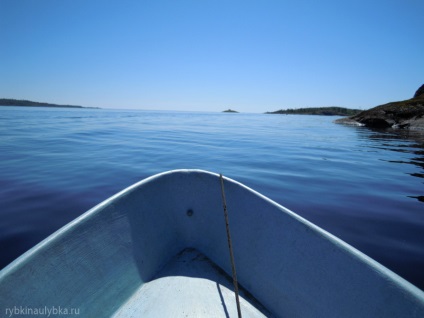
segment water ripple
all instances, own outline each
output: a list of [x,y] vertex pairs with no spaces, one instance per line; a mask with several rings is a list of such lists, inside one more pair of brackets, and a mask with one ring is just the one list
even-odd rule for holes
[[422,137],[414,133],[371,131],[363,127],[349,127],[333,124],[330,117],[268,115],[177,112],[26,108],[6,107],[0,110],[0,253],[3,266],[48,235],[94,205],[133,183],[150,175],[167,170],[183,168],[197,168],[218,172],[244,183],[333,233],[408,279],[424,289],[424,263],[424,204],[424,143]]

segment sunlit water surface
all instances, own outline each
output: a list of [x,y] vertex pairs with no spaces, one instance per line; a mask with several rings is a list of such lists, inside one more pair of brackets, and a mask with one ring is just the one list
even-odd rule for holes
[[335,117],[282,115],[112,110],[0,107],[0,268],[4,266],[50,234],[88,209],[126,187],[148,176],[171,169],[196,168],[221,173],[243,183],[267,196],[344,240],[399,274],[424,290],[424,145],[422,137],[413,133],[377,132],[361,127],[351,127],[334,124]]

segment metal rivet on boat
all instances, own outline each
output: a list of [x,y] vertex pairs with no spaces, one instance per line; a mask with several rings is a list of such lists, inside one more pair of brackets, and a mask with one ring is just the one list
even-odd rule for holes
[[186,213],[187,215],[187,216],[191,217],[193,214],[193,210],[192,209],[188,209]]

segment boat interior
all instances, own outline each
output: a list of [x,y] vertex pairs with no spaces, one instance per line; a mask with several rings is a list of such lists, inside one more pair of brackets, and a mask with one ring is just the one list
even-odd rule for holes
[[[237,309],[233,283],[233,278],[204,255],[196,250],[188,247],[176,255],[157,273],[153,279],[140,286],[133,294],[116,312],[113,317],[238,317]],[[241,313],[243,317],[272,317],[271,313],[248,292],[242,286],[238,285]]]

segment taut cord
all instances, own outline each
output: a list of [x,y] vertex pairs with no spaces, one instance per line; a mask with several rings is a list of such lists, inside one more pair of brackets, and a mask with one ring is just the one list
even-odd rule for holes
[[237,306],[238,316],[240,318],[242,318],[239,299],[238,285],[235,264],[231,238],[229,225],[229,221],[226,203],[223,178],[222,174],[220,174],[221,189],[223,204],[224,213],[226,226],[227,237],[230,255],[232,270],[233,281],[236,301]]

